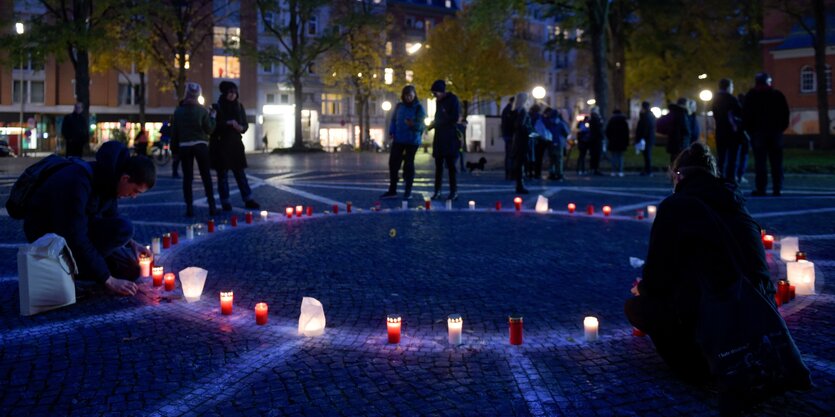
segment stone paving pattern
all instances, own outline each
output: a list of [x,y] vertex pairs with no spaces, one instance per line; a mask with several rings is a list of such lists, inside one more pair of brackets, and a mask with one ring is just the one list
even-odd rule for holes
[[[397,199],[379,202],[380,212],[370,211],[387,185],[386,155],[335,154],[304,156],[250,156],[253,196],[272,214],[270,220],[243,226],[243,209],[235,209],[242,226],[202,235],[166,250],[157,260],[170,271],[198,265],[210,271],[201,302],[185,303],[180,293],[152,288],[146,278],[137,297],[117,297],[83,285],[76,305],[31,317],[19,317],[16,263],[17,244],[25,242],[19,222],[0,216],[0,393],[0,415],[245,415],[620,416],[716,416],[716,394],[675,380],[655,353],[649,338],[634,337],[621,309],[638,270],[629,267],[629,256],[645,258],[651,222],[634,220],[635,209],[661,201],[671,190],[664,176],[619,178],[570,176],[566,182],[531,182],[523,213],[512,212],[512,186],[497,169],[460,176],[460,197],[450,212],[437,200],[430,211],[419,210],[423,199],[416,195],[405,212]],[[801,235],[801,247],[817,265],[819,295],[801,298],[781,309],[817,384],[812,391],[780,395],[751,410],[754,415],[819,416],[835,414],[835,351],[831,348],[835,335],[835,297],[826,278],[835,272],[835,179],[818,176],[788,176],[785,197],[749,200],[749,209],[770,233]],[[185,225],[209,218],[204,203],[193,220],[185,218],[179,181],[164,166],[157,187],[137,199],[121,201],[122,211],[137,221],[137,239],[144,242],[172,229],[185,236]],[[300,301],[306,295],[323,302],[328,323],[324,336],[309,338],[296,335]],[[459,312],[464,317],[464,345],[448,346],[446,338],[446,315]],[[391,312],[403,315],[403,337],[399,346],[386,344],[385,316]],[[524,314],[524,345],[508,345],[507,314]],[[419,154],[417,192],[431,193],[431,166],[427,157]],[[599,317],[601,340],[590,344],[583,340],[582,319],[589,314]],[[281,220],[286,205],[314,205],[316,216]],[[231,316],[219,315],[218,291],[235,290],[235,310]],[[255,326],[252,309],[259,300],[269,303],[269,325]],[[549,196],[554,213],[537,214],[532,211],[537,192]],[[15,174],[12,169],[0,181],[0,197],[4,200]],[[615,214],[608,219],[599,215],[602,204],[612,204]],[[563,212],[568,201],[578,204],[577,215]],[[584,215],[585,205],[595,204],[597,216]],[[335,203],[341,204],[339,215],[324,214]],[[353,214],[344,213],[346,200],[353,201]],[[477,201],[477,211],[466,210],[469,199]],[[503,201],[503,212],[493,210],[494,201]],[[204,197],[195,181],[196,199]],[[780,262],[772,261],[776,279]],[[216,216],[219,225],[230,215]],[[236,193],[232,204],[242,205]]]

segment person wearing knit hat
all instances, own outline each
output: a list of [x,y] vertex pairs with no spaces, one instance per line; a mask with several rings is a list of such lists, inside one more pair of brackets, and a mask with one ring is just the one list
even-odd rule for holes
[[459,98],[446,90],[446,81],[437,79],[432,85],[431,90],[437,101],[434,120],[426,130],[435,130],[432,148],[432,154],[435,161],[435,171],[434,192],[432,199],[441,199],[441,189],[444,164],[446,164],[449,174],[449,186],[450,192],[446,199],[451,200],[457,200],[456,162],[461,144],[459,137],[458,121],[461,113]]
[[185,97],[174,113],[171,129],[171,149],[173,154],[181,160],[183,171],[183,192],[186,205],[186,217],[194,217],[192,185],[194,160],[197,160],[198,168],[209,207],[209,215],[215,215],[217,211],[214,197],[212,181],[210,170],[209,143],[209,136],[215,129],[215,111],[210,112],[198,103],[202,88],[198,83],[188,82],[185,89]]
[[217,103],[217,123],[216,128],[210,139],[209,149],[212,167],[216,170],[218,191],[223,211],[232,211],[228,178],[229,170],[234,176],[241,196],[247,209],[257,210],[261,207],[252,197],[252,192],[245,171],[247,164],[244,146],[242,140],[242,134],[246,132],[248,128],[247,117],[243,105],[239,102],[238,89],[236,84],[230,81],[222,81],[219,86],[221,94]]

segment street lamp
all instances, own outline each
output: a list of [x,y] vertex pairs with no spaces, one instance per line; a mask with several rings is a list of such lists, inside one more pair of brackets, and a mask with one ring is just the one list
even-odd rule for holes
[[704,109],[705,131],[705,143],[707,143],[708,137],[708,115],[707,117],[708,107],[707,109],[708,104],[712,99],[713,95],[710,90],[705,89],[699,93],[699,97],[704,103]]
[[[24,56],[22,44],[21,43],[19,56],[20,58],[20,74],[19,91],[21,103],[19,118],[20,134],[19,139],[20,151],[22,156],[25,156],[24,133],[24,128],[23,119],[25,102],[24,97],[24,91],[25,87],[24,82],[24,69],[23,56]],[[21,36],[25,33],[24,23],[20,22],[16,22],[15,27],[16,33]]]
[[382,102],[381,107],[384,112],[388,112],[392,107],[392,105],[390,101],[387,100]]
[[539,100],[543,99],[546,95],[546,91],[544,87],[540,86],[535,86],[532,91],[532,95],[535,99]]

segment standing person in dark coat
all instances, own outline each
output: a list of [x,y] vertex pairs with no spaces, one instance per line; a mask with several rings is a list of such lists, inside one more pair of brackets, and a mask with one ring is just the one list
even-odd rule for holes
[[62,124],[61,132],[65,142],[65,156],[82,157],[83,151],[85,144],[89,143],[89,125],[87,119],[83,116],[84,104],[81,102],[76,102],[72,113],[64,117]]
[[185,97],[174,113],[172,125],[172,153],[181,159],[183,171],[183,192],[186,205],[186,217],[194,217],[192,184],[194,163],[196,159],[209,207],[210,216],[217,214],[210,169],[209,142],[209,135],[214,131],[216,124],[216,113],[214,109],[210,112],[197,103],[198,98],[201,94],[201,85],[189,81],[186,85]]
[[[652,339],[658,353],[676,374],[692,382],[704,382],[709,376],[708,366],[695,339],[695,332],[700,296],[700,282],[708,281],[724,288],[739,277],[734,266],[734,257],[754,289],[773,304],[775,289],[772,283],[760,234],[760,228],[745,208],[744,199],[732,183],[728,183],[718,176],[715,160],[706,145],[697,142],[679,154],[672,167],[675,192],[660,204],[651,231],[648,253],[641,280],[632,290],[634,297],[626,302],[625,313],[632,325],[648,334]],[[735,239],[740,250],[733,254],[723,236],[727,235],[726,229]]]
[[615,109],[612,116],[607,124],[606,131],[606,136],[609,142],[608,149],[612,154],[612,176],[616,176],[623,177],[624,153],[628,147],[629,141],[629,128],[627,120],[620,109]]
[[586,155],[588,152],[590,145],[590,122],[591,118],[589,116],[585,116],[583,121],[577,123],[577,147],[579,153],[577,163],[577,175],[581,176],[586,174]]
[[[162,142],[163,146],[168,145],[170,150],[171,138],[171,130],[170,121],[165,121],[162,126],[159,132],[160,134],[160,139]],[[174,154],[172,157],[172,178],[179,178],[178,170],[180,161],[178,156]]]
[[456,161],[461,143],[458,137],[458,121],[460,117],[460,103],[458,97],[446,90],[446,81],[437,79],[432,85],[431,90],[437,101],[434,120],[427,129],[435,129],[432,155],[435,161],[435,171],[434,192],[432,199],[441,199],[441,189],[444,164],[446,164],[449,174],[449,184],[450,192],[446,199],[453,200],[458,199],[456,173]]
[[563,154],[570,131],[568,124],[564,121],[560,112],[552,108],[548,107],[543,114],[543,119],[552,136],[552,140],[547,148],[549,157],[549,175],[547,179],[561,181],[564,179],[564,165]]
[[670,162],[673,162],[684,147],[684,143],[690,137],[690,132],[687,120],[686,98],[679,98],[677,103],[669,105],[672,122],[672,126],[668,135],[666,149],[670,156]]
[[512,179],[512,161],[511,154],[513,130],[513,109],[514,97],[511,97],[501,113],[501,121],[500,128],[505,147],[505,157],[504,161],[505,173],[505,180],[509,180]]
[[689,134],[687,139],[684,144],[684,148],[686,148],[691,144],[699,141],[700,137],[700,130],[698,121],[697,116],[697,105],[696,101],[691,99],[687,99],[687,103],[686,107],[687,113],[687,123]]
[[718,169],[723,177],[731,181],[736,181],[736,165],[740,147],[741,125],[742,107],[733,93],[733,80],[723,79],[719,81],[719,91],[714,98],[711,110],[716,123],[716,140]]
[[404,194],[404,199],[408,200],[411,196],[411,192],[415,175],[414,159],[417,151],[421,144],[424,128],[424,121],[426,114],[417,96],[414,86],[408,85],[401,90],[401,102],[396,105],[390,121],[388,132],[392,142],[389,161],[390,182],[388,191],[380,197],[384,199],[397,197],[398,172],[403,164],[403,178],[405,183]]
[[641,175],[652,176],[652,150],[655,144],[656,124],[656,116],[650,111],[650,102],[644,101],[641,105],[641,109],[635,132],[635,140],[638,144],[642,139],[644,142],[644,148],[642,152],[644,161],[644,166]]
[[541,134],[536,130],[538,122],[542,119],[541,106],[537,104],[533,104],[529,110],[529,114],[533,135],[529,137],[527,158],[525,166],[526,176],[529,179],[541,179],[542,156],[544,156],[545,144]]
[[133,295],[138,291],[134,282],[140,274],[137,259],[139,253],[149,254],[146,248],[133,240],[134,229],[130,220],[119,215],[117,200],[121,198],[132,197],[145,192],[155,185],[156,171],[153,162],[146,157],[136,156],[131,157],[127,148],[117,141],[110,141],[103,144],[96,153],[96,161],[91,163],[81,162],[68,165],[46,179],[31,195],[22,227],[29,242],[33,242],[47,233],[54,233],[64,237],[78,266],[79,279],[93,281],[118,294]]
[[252,199],[252,192],[245,171],[247,164],[244,146],[242,142],[242,134],[246,132],[248,128],[247,118],[243,105],[239,102],[238,89],[235,83],[228,81],[222,81],[219,86],[221,94],[217,104],[216,127],[210,141],[209,147],[212,165],[217,174],[218,191],[223,211],[232,211],[228,179],[229,170],[233,173],[241,196],[247,209],[260,209],[260,205]]
[[766,194],[768,172],[766,161],[770,162],[771,167],[772,187],[773,195],[777,196],[781,195],[783,176],[783,132],[788,128],[790,113],[788,104],[784,95],[779,90],[772,88],[772,77],[765,72],[755,75],[755,86],[746,94],[743,106],[743,127],[750,134],[755,160],[755,188],[751,196],[762,196]]
[[518,194],[528,194],[529,192],[524,185],[524,167],[527,161],[529,152],[529,143],[530,135],[533,130],[530,117],[528,111],[529,102],[527,93],[518,93],[515,98],[513,110],[513,138],[512,147],[513,169],[513,177],[516,182],[516,187],[515,192]]
[[598,107],[596,106],[591,109],[589,125],[589,140],[590,162],[590,168],[592,172],[592,175],[603,175],[600,171],[599,167],[601,158],[604,138],[604,122]]

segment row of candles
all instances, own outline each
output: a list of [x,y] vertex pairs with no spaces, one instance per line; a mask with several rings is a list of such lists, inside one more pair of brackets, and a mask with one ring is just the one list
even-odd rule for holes
[[[778,306],[789,302],[794,299],[796,295],[815,295],[815,271],[813,262],[808,261],[806,254],[800,250],[798,238],[789,236],[779,240],[780,248],[780,259],[786,263],[786,278],[778,280],[777,285],[777,292],[775,295],[775,301]],[[775,237],[762,230],[761,237],[765,250],[774,250]]]

